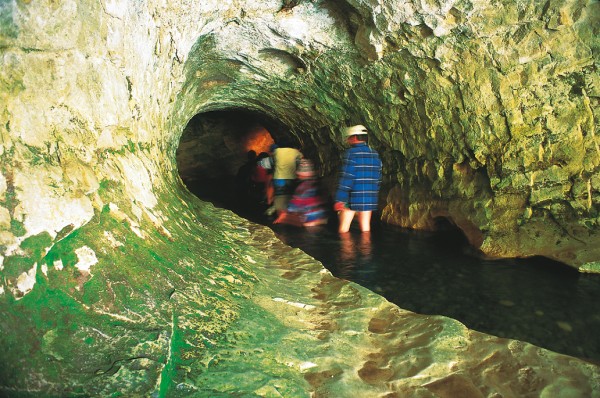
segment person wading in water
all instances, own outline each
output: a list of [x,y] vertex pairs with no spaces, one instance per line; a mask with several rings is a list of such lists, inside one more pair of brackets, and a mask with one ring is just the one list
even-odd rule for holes
[[356,213],[361,232],[369,232],[372,212],[377,209],[382,165],[380,158],[377,152],[368,146],[368,130],[362,125],[356,125],[346,129],[345,134],[347,142],[350,146],[345,153],[338,186],[335,197],[334,210],[338,213],[339,223],[338,233],[348,233],[353,219]]

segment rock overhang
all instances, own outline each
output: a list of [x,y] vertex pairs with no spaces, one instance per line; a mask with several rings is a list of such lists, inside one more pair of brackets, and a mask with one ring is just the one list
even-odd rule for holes
[[[501,12],[487,3],[470,2],[461,7],[393,2],[373,8],[366,1],[344,1],[333,7],[321,2],[236,2],[238,9],[229,2],[101,4],[70,1],[61,3],[10,2],[3,6],[2,97],[7,100],[0,111],[2,222],[2,306],[11,332],[2,334],[2,345],[11,349],[12,366],[2,366],[2,387],[105,395],[115,391],[194,394],[199,387],[228,392],[227,381],[216,376],[218,362],[240,365],[249,350],[232,356],[232,341],[242,348],[263,343],[264,373],[273,377],[251,379],[242,389],[268,396],[286,380],[287,392],[323,391],[338,387],[375,394],[394,391],[438,391],[444,384],[481,385],[503,393],[511,390],[488,379],[484,370],[502,366],[493,360],[525,357],[559,371],[560,377],[541,374],[548,394],[573,379],[582,396],[597,394],[597,369],[517,342],[499,341],[467,331],[451,319],[424,319],[395,309],[362,288],[335,280],[310,259],[277,243],[271,234],[190,197],[176,176],[175,154],[184,126],[196,113],[237,107],[263,113],[286,124],[292,133],[320,143],[317,156],[325,159],[338,149],[339,127],[354,121],[369,125],[387,166],[384,216],[389,223],[426,228],[430,217],[443,215],[484,233],[482,247],[493,255],[553,254],[574,265],[596,258],[597,154],[595,147],[598,104],[598,41],[593,22],[597,3],[568,2],[558,7],[507,3]],[[388,335],[402,343],[401,317],[410,318],[435,362],[409,362],[410,353],[395,348],[393,359],[370,352],[385,347]],[[267,314],[280,340],[251,340],[251,314]],[[289,355],[290,335],[299,347],[314,342],[314,360]],[[474,347],[479,354],[455,361],[461,347]],[[291,264],[301,273],[293,283],[283,281]],[[533,372],[512,360],[514,377]],[[103,382],[87,386],[84,379],[93,374]],[[348,341],[358,342],[359,351],[348,350]],[[564,149],[575,142],[580,150],[570,153]],[[45,372],[39,364],[52,363],[52,371]],[[413,374],[392,371],[409,366]],[[564,167],[573,158],[581,163]],[[566,225],[560,214],[571,215]],[[563,120],[569,128],[562,136]]]
[[[346,2],[333,7],[323,3],[293,3],[266,18],[255,18],[247,12],[232,16],[222,30],[213,30],[194,44],[185,83],[198,88],[187,92],[199,95],[194,113],[203,112],[202,102],[211,110],[242,106],[282,121],[325,165],[324,175],[335,174],[335,164],[328,168],[326,160],[342,149],[339,133],[344,124],[364,123],[374,131],[373,143],[383,154],[386,171],[384,220],[410,228],[432,228],[434,217],[445,215],[466,233],[473,245],[492,257],[544,255],[577,267],[595,259],[590,247],[597,238],[594,227],[596,207],[593,171],[599,158],[589,134],[597,129],[596,115],[588,105],[596,102],[594,39],[590,37],[594,5],[579,7],[574,2],[553,10],[534,5],[500,11],[486,5],[471,3],[459,6],[447,1],[435,7],[411,4],[370,7],[362,2]],[[287,30],[290,19],[305,18],[309,28],[303,36]],[[574,44],[567,58],[549,47],[562,41]],[[573,86],[591,88],[589,95],[578,89],[573,97]],[[587,176],[587,182],[569,182],[580,176]],[[571,93],[568,101],[557,99],[565,92]],[[533,49],[543,41],[547,50]],[[568,139],[556,139],[564,130]],[[315,19],[315,12],[327,16]]]

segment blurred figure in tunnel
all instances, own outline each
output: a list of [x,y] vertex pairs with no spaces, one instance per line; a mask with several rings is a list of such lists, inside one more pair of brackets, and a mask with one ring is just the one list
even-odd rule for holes
[[270,156],[267,152],[261,152],[257,157],[255,166],[251,178],[256,190],[256,201],[262,205],[270,206],[272,202],[272,191],[271,187],[272,173],[272,160]]
[[319,192],[319,189],[313,164],[309,159],[303,158],[300,162],[296,172],[298,183],[295,189],[292,197],[288,204],[287,209],[280,211],[279,215],[273,223],[285,223],[294,225],[307,227],[321,225],[327,223],[325,201]]
[[275,210],[278,215],[287,210],[287,207],[295,188],[296,178],[296,170],[299,163],[303,156],[299,150],[295,148],[284,138],[278,143],[278,147],[273,152],[273,182],[274,192],[273,205]]
[[249,150],[246,154],[246,161],[243,165],[239,167],[235,180],[235,190],[237,198],[241,201],[241,203],[247,204],[252,188],[253,184],[252,180],[252,176],[255,167],[257,155],[254,150]]

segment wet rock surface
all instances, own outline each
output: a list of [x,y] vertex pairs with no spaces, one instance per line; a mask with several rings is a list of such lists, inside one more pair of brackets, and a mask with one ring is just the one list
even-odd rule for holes
[[427,229],[432,216],[450,217],[482,251],[495,256],[544,254],[591,272],[597,268],[598,104],[598,2],[526,3],[499,2],[427,3],[388,2],[377,6],[355,0],[342,2],[304,1],[161,2],[10,1],[0,4],[0,265],[1,391],[6,395],[107,396],[116,392],[128,396],[256,395],[327,396],[444,396],[458,390],[490,395],[528,394],[554,397],[558,392],[585,397],[598,395],[598,367],[521,343],[478,334],[449,319],[419,316],[397,308],[358,286],[333,278],[311,259],[278,243],[268,232],[197,201],[180,183],[175,156],[186,123],[197,113],[239,108],[269,116],[302,141],[324,175],[332,176],[337,168],[335,155],[341,152],[341,126],[359,121],[368,126],[385,163],[384,220],[405,226]]

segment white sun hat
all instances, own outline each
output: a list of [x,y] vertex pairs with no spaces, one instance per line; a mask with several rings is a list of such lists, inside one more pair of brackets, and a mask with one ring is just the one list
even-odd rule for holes
[[357,125],[346,128],[345,132],[345,136],[350,137],[348,136],[363,134],[368,134],[368,131],[366,127],[362,125]]

